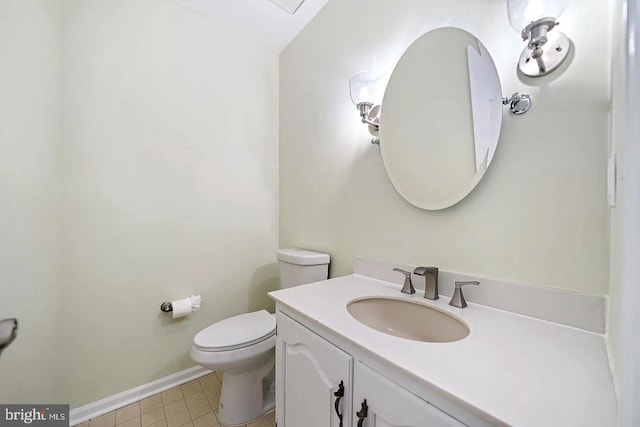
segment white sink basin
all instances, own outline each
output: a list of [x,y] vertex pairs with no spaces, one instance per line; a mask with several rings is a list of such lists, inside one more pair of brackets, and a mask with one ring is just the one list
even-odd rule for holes
[[458,341],[468,336],[470,331],[467,325],[460,320],[447,313],[436,308],[410,301],[385,297],[370,297],[351,301],[347,306],[348,312],[357,320],[367,326],[381,332],[398,337],[425,342],[440,343]]

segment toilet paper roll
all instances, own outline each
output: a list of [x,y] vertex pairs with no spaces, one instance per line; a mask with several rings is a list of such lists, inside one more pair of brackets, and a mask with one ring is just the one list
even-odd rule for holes
[[199,295],[192,295],[190,298],[191,302],[191,306],[192,312],[194,312],[198,311],[201,305],[201,296]]
[[172,309],[173,307],[172,315],[173,319],[184,317],[192,313],[193,311],[192,302],[191,297],[187,297],[179,300],[172,301]]

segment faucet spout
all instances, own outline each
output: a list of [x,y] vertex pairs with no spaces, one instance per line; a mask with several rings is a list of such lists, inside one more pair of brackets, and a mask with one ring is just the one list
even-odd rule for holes
[[424,298],[432,300],[436,300],[439,299],[438,282],[438,267],[417,267],[413,273],[424,278],[425,290]]

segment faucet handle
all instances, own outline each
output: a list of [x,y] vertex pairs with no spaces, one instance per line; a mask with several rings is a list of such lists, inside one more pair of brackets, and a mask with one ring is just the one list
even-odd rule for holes
[[401,273],[405,275],[405,279],[403,287],[401,291],[401,292],[409,294],[413,294],[415,293],[415,289],[411,281],[411,274],[413,274],[409,271],[406,271],[399,268],[394,268],[393,271],[396,271]]
[[456,281],[455,284],[456,289],[460,289],[463,287],[461,286],[469,285],[473,285],[478,286],[480,283],[477,281]]
[[455,281],[455,289],[454,294],[449,304],[450,305],[459,308],[463,308],[467,307],[466,301],[462,292],[462,287],[466,285],[473,285],[478,286],[480,283],[477,281]]

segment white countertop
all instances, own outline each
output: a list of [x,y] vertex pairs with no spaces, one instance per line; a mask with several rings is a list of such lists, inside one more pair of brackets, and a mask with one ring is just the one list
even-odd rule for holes
[[[516,426],[547,427],[555,426],[608,427],[617,425],[617,405],[608,360],[604,335],[597,334],[468,302],[468,307],[461,309],[450,307],[448,296],[435,301],[426,300],[420,291],[413,295],[402,294],[398,285],[358,275],[350,275],[308,285],[295,287],[269,293],[277,302],[332,330],[337,334],[422,381],[455,397],[461,402],[508,424]],[[346,309],[348,302],[364,296],[384,296],[401,297],[428,305],[434,305],[464,320],[470,327],[470,335],[461,341],[449,343],[429,343],[413,341],[384,334],[368,327],[353,318]]]

